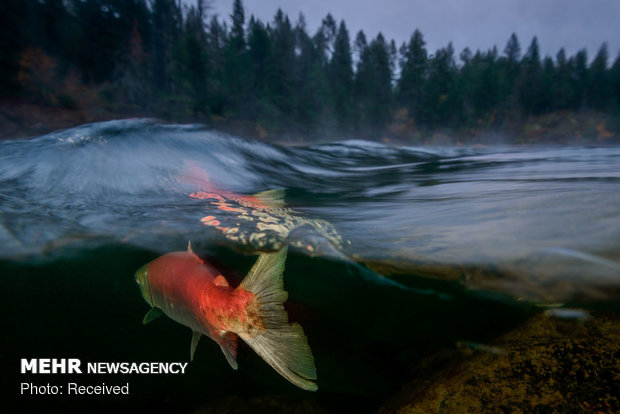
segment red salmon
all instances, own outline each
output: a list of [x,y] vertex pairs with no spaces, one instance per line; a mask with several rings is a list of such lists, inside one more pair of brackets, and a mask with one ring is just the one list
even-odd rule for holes
[[232,368],[237,370],[237,336],[242,339],[279,373],[296,386],[311,391],[317,391],[314,359],[302,328],[298,323],[288,323],[288,316],[283,306],[288,296],[283,287],[283,274],[287,251],[286,247],[275,253],[262,253],[238,288],[232,288],[225,278],[193,252],[190,244],[187,251],[169,253],[158,258],[139,269],[135,275],[144,298],[152,307],[142,322],[147,323],[163,313],[177,322],[189,327],[193,332],[190,355],[192,359],[201,335],[206,335],[218,343]]

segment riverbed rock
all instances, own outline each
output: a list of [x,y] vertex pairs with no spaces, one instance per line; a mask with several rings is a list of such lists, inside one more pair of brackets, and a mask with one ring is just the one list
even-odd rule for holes
[[464,342],[453,350],[442,351],[418,365],[414,373],[415,379],[403,387],[379,412],[384,413],[456,413],[461,412],[494,413],[502,412],[519,413],[591,412],[616,413],[620,411],[620,320],[614,315],[597,316],[593,318],[568,320],[545,316],[541,314],[489,344],[483,345]]

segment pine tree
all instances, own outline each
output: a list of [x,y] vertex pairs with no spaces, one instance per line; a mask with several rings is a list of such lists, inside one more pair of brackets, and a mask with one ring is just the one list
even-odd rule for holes
[[329,62],[334,51],[334,44],[337,33],[337,24],[332,15],[329,12],[326,17],[322,21],[322,23],[315,37],[315,43],[321,54],[321,59],[324,66]]
[[296,111],[295,118],[308,133],[313,132],[318,126],[325,127],[324,121],[330,108],[325,104],[329,98],[328,84],[324,63],[323,47],[316,44],[317,38],[311,39],[305,29],[305,18],[301,14],[295,30],[296,51],[299,50],[296,60],[294,76],[295,81]]
[[153,87],[161,93],[170,93],[172,90],[173,54],[173,48],[177,44],[180,33],[180,26],[182,22],[182,15],[174,0],[153,0],[152,9],[151,62]]
[[537,114],[541,112],[540,94],[542,70],[538,42],[537,37],[534,37],[521,63],[521,70],[519,82],[519,100],[521,107],[525,114]]
[[571,71],[570,64],[566,57],[564,49],[563,48],[558,51],[556,58],[556,71],[552,87],[552,95],[556,108],[562,110],[566,110],[570,107],[571,99]]
[[356,84],[360,121],[361,125],[369,128],[368,132],[375,134],[380,133],[390,120],[392,105],[392,88],[391,84],[392,74],[390,68],[389,47],[381,33],[370,44],[364,47],[365,37],[361,31],[357,36],[356,43],[361,50],[356,76]]
[[353,73],[351,50],[349,34],[344,21],[341,21],[334,43],[334,50],[327,70],[335,116],[340,128],[343,129],[351,122],[352,109]]
[[249,58],[246,45],[245,28],[245,11],[241,0],[235,0],[233,6],[233,11],[230,16],[232,24],[225,55],[225,89],[227,93],[230,111],[241,116],[249,110],[246,106],[248,102],[247,96],[249,85]]
[[494,48],[484,53],[477,53],[473,60],[474,71],[473,82],[473,104],[474,104],[476,120],[479,125],[487,125],[496,122],[496,119],[502,115],[497,113],[502,98],[501,71],[497,55],[497,50]]
[[512,33],[504,49],[504,57],[500,60],[499,64],[501,68],[501,84],[500,101],[502,102],[500,106],[500,112],[504,115],[512,116],[518,110],[519,102],[519,94],[517,82],[521,68],[521,48],[520,43],[516,34]]
[[616,112],[617,116],[620,116],[620,52],[617,57],[610,70],[610,88],[612,100],[612,107]]
[[273,104],[270,99],[269,90],[269,85],[267,81],[267,76],[269,72],[269,62],[271,50],[271,41],[267,27],[260,21],[251,16],[248,26],[248,49],[250,65],[250,85],[248,101],[249,110],[247,116],[251,120],[263,125],[273,111]]
[[248,27],[248,44],[250,60],[252,69],[251,80],[251,92],[254,97],[259,96],[267,92],[267,86],[265,82],[267,71],[268,60],[271,49],[269,34],[266,27],[261,21],[257,20],[252,15]]
[[422,34],[417,28],[406,46],[404,44],[400,49],[400,54],[401,58],[400,62],[401,72],[400,77],[397,83],[397,98],[400,106],[407,108],[410,117],[413,117],[418,123],[428,123],[428,119],[423,94],[426,80],[428,59],[425,47],[425,42]]
[[209,114],[208,65],[206,38],[202,16],[198,9],[191,7],[186,19],[182,40],[175,49],[175,58],[176,62],[175,69],[175,82],[181,93],[189,96],[192,112],[196,115],[205,115]]
[[437,50],[433,58],[429,60],[428,72],[428,76],[424,91],[424,98],[428,107],[427,118],[432,126],[440,126],[445,127],[450,121],[450,117],[456,101],[453,99],[452,92],[455,85],[456,75],[456,67],[454,59],[454,52],[451,42],[447,47]]
[[589,107],[600,110],[605,108],[609,105],[610,97],[610,87],[608,77],[607,64],[608,66],[608,55],[607,44],[603,43],[594,59],[590,65],[586,92],[587,96],[587,102]]
[[549,112],[556,108],[556,104],[553,94],[554,90],[554,83],[556,79],[556,70],[552,57],[546,56],[543,61],[540,86],[539,109],[541,113]]
[[220,116],[224,115],[228,99],[228,92],[226,89],[226,83],[227,79],[225,71],[226,57],[226,46],[228,42],[226,25],[219,22],[217,16],[213,16],[210,21],[207,39],[207,54],[209,57],[211,69],[208,81],[208,88],[210,95],[210,112],[215,115]]
[[582,49],[574,56],[576,57],[570,59],[571,63],[571,87],[572,91],[571,96],[571,106],[573,110],[582,110],[586,104],[585,96],[588,80],[588,69],[587,65],[588,59],[586,49]]
[[146,50],[141,33],[136,22],[128,45],[128,49],[122,61],[120,61],[115,69],[114,82],[117,90],[126,102],[139,105],[147,106],[149,103],[150,92],[148,84],[148,71]]
[[508,62],[513,65],[517,66],[521,58],[520,54],[521,52],[521,48],[516,34],[512,32],[512,34],[508,41],[504,50],[504,53]]
[[294,84],[295,50],[295,38],[289,18],[279,9],[274,18],[273,26],[270,33],[272,51],[269,56],[269,70],[267,77],[269,88],[270,98],[280,112],[282,124],[286,124],[291,114],[295,113]]
[[459,57],[461,64],[460,76],[458,77],[456,86],[458,93],[461,105],[458,115],[461,124],[468,125],[475,121],[475,117],[473,99],[474,83],[476,76],[475,69],[473,63],[473,52],[467,47],[460,53]]

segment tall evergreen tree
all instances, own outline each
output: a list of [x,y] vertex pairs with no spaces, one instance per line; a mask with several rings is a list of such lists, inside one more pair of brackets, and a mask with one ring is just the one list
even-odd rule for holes
[[251,80],[251,92],[254,97],[260,96],[267,92],[267,86],[265,82],[268,69],[267,67],[271,46],[269,34],[266,27],[261,21],[257,20],[252,15],[248,27],[248,43],[250,60],[252,69]]
[[326,118],[326,114],[330,109],[325,104],[329,99],[328,82],[323,64],[323,48],[315,43],[315,39],[310,38],[305,29],[305,18],[301,15],[295,30],[296,48],[298,52],[296,60],[295,73],[296,119],[306,131],[313,131],[320,123],[323,127],[326,122],[319,122]]
[[228,39],[227,49],[225,56],[225,88],[228,93],[229,110],[240,115],[246,112],[249,109],[245,107],[248,102],[247,96],[249,85],[249,59],[246,42],[245,25],[245,11],[241,0],[235,0],[233,6],[233,11],[230,16],[232,25]]
[[508,41],[504,50],[504,53],[508,62],[513,65],[518,66],[519,62],[521,58],[521,49],[519,41],[517,35],[514,33],[512,33]]
[[392,82],[394,83],[397,70],[398,70],[398,65],[399,61],[398,54],[398,50],[395,43],[394,39],[392,39],[389,44],[389,59],[390,69],[393,76]]
[[605,108],[609,105],[610,97],[610,87],[608,77],[607,64],[608,66],[608,55],[607,44],[603,43],[591,64],[589,70],[587,89],[586,93],[588,106],[600,110]]
[[476,121],[480,125],[491,124],[495,122],[497,117],[503,115],[497,113],[502,99],[502,92],[500,72],[500,66],[498,62],[497,50],[494,48],[485,53],[477,53],[473,60],[475,69],[473,86],[473,102],[475,110]]
[[361,29],[356,35],[353,46],[353,52],[355,64],[357,68],[362,57],[363,52],[365,51],[368,45],[366,37],[364,32]]
[[389,47],[381,33],[368,46],[363,47],[365,37],[361,31],[356,42],[362,49],[356,77],[356,85],[360,108],[361,124],[368,127],[370,132],[376,133],[384,128],[390,119],[392,107],[392,88],[391,84],[392,74],[390,67]]
[[519,100],[522,110],[527,114],[537,114],[541,112],[540,92],[542,71],[538,42],[537,37],[534,37],[531,42],[526,53],[521,62],[521,69],[519,85]]
[[113,80],[117,90],[127,103],[148,107],[151,103],[150,96],[151,98],[150,88],[148,82],[149,77],[148,74],[147,47],[143,39],[142,33],[148,33],[148,30],[141,32],[137,21],[135,21],[131,36],[128,42],[128,47],[126,53],[117,64]]
[[554,88],[554,84],[556,80],[556,69],[552,58],[548,56],[543,59],[540,86],[540,98],[539,96],[540,113],[549,112],[554,109],[556,105],[553,94]]
[[245,36],[245,11],[241,0],[235,0],[233,6],[233,11],[231,15],[231,23],[232,23],[229,40],[230,49],[234,52],[241,53],[245,50],[246,45]]
[[512,33],[504,49],[504,53],[505,57],[500,61],[501,71],[501,96],[502,104],[501,113],[513,113],[519,105],[519,94],[517,90],[517,79],[519,75],[521,62],[521,48],[520,43],[516,34]]
[[181,92],[189,97],[193,113],[199,115],[199,114],[206,115],[209,111],[208,73],[209,69],[206,42],[206,36],[202,16],[199,10],[191,7],[186,19],[183,36],[179,45],[177,46],[175,56],[176,61],[175,70],[176,77],[175,82],[181,88],[183,88]]
[[615,111],[617,116],[620,116],[620,53],[619,53],[610,70],[610,87],[612,99],[611,103],[612,107]]
[[173,62],[173,48],[178,42],[182,20],[181,12],[174,0],[153,0],[152,7],[151,63],[153,84],[154,88],[164,93],[169,93],[173,87],[172,82]]
[[452,90],[455,86],[456,74],[456,67],[454,59],[454,52],[451,42],[447,47],[437,50],[433,58],[429,60],[428,77],[424,91],[424,97],[429,111],[426,117],[432,126],[447,126],[455,104],[452,94]]
[[582,49],[576,54],[574,58],[571,58],[571,77],[572,81],[571,106],[573,110],[578,110],[583,109],[586,104],[585,96],[588,82],[588,64],[587,66],[588,58],[586,49]]
[[363,103],[368,93],[367,82],[371,75],[369,72],[370,70],[370,52],[368,46],[367,39],[364,32],[361,29],[356,35],[354,43],[355,68],[354,83],[354,127],[359,131],[362,127],[362,122],[361,120],[364,106]]
[[332,15],[329,12],[326,17],[322,21],[321,25],[314,39],[316,45],[321,55],[322,63],[325,67],[330,60],[334,49],[334,44],[337,33],[337,24]]
[[427,73],[427,63],[428,58],[424,39],[422,34],[417,28],[411,37],[407,45],[403,45],[400,49],[400,66],[401,70],[400,77],[397,83],[397,97],[399,104],[403,107],[407,108],[409,115],[419,122],[424,123],[428,122],[423,94]]
[[210,20],[208,31],[207,52],[210,62],[211,69],[208,81],[208,87],[210,95],[210,112],[215,115],[220,116],[224,115],[228,98],[228,92],[226,88],[227,77],[225,72],[226,58],[226,46],[228,42],[227,31],[226,25],[221,23],[215,15]]
[[280,113],[286,120],[290,120],[290,115],[296,112],[295,101],[293,96],[294,90],[295,45],[295,39],[291,23],[288,17],[279,9],[275,15],[271,35],[272,50],[269,59],[269,71],[267,77],[271,99]]
[[467,125],[473,122],[475,118],[473,100],[473,88],[475,77],[475,69],[472,63],[474,57],[472,51],[467,47],[462,50],[459,56],[461,63],[460,75],[458,78],[456,87],[458,91],[458,95],[461,103],[461,107],[457,115],[459,118],[461,123]]
[[353,86],[353,67],[349,34],[344,21],[341,21],[334,43],[334,48],[328,69],[328,78],[330,82],[331,95],[336,119],[341,129],[350,124],[352,112],[352,102],[351,102]]
[[570,107],[571,99],[571,71],[570,64],[566,56],[565,50],[563,48],[558,51],[556,58],[556,71],[552,87],[552,95],[556,109],[565,110]]

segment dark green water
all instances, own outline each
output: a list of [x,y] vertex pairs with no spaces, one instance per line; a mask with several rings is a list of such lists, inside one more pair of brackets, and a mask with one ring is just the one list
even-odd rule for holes
[[[620,291],[620,148],[397,148],[358,140],[303,147],[286,147],[241,140],[190,126],[167,126],[137,119],[90,125],[34,139],[0,142],[0,295],[4,313],[1,343],[3,393],[24,406],[67,411],[192,411],[233,395],[243,398],[280,395],[332,411],[372,412],[411,378],[412,369],[426,356],[464,340],[483,344],[542,309],[535,304],[564,303],[590,308],[617,308]],[[215,342],[203,339],[185,375],[20,375],[19,358],[79,358],[85,362],[188,361],[191,330],[164,318],[142,326],[142,317],[148,309],[132,277],[137,268],[165,252],[184,249],[188,241],[231,280],[240,280],[255,261],[255,251],[291,244],[285,275],[290,319],[302,323],[317,363],[319,391],[311,394],[297,389],[277,374],[248,347],[240,344],[238,372],[231,370]],[[266,245],[258,239],[239,241],[199,220],[212,215],[225,225],[253,234],[255,222],[238,220],[239,212],[222,210],[207,199],[189,196],[215,184],[230,200],[229,206],[244,208],[229,191],[246,196],[270,189],[284,189],[286,208],[273,210],[269,218],[285,224],[284,231],[268,232]],[[131,384],[130,396],[21,396],[18,390],[22,381],[38,384]]]

